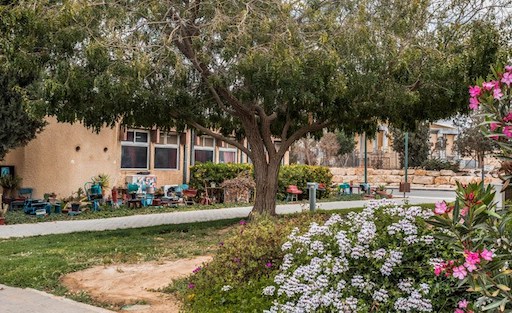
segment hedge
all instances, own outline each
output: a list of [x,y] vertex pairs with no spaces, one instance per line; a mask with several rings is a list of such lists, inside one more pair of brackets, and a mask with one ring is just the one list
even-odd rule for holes
[[[328,167],[319,166],[299,165],[294,165],[282,166],[279,173],[278,190],[278,199],[286,199],[286,187],[290,185],[296,185],[299,189],[303,191],[303,197],[307,199],[308,193],[307,186],[307,182],[316,182],[325,184],[327,188],[327,192],[323,192],[318,195],[325,197],[330,190],[330,186],[332,182],[332,174]],[[249,171],[252,173],[252,164],[238,164],[234,163],[222,164],[209,163],[200,163],[195,165],[190,168],[191,179],[189,184],[194,188],[201,190],[206,186],[210,186],[212,182],[218,186],[225,180],[234,178],[240,173],[244,171]]]

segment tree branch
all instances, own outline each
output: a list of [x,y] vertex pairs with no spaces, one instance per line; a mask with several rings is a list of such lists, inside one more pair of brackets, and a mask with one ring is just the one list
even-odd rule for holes
[[188,125],[192,126],[198,130],[203,132],[219,140],[221,140],[236,147],[246,154],[252,159],[253,155],[251,151],[246,147],[244,145],[237,141],[222,135],[222,134],[217,133],[210,129],[201,125],[194,121],[187,121]]
[[297,140],[301,138],[309,132],[314,132],[320,130],[333,124],[334,123],[330,121],[326,121],[324,122],[316,122],[302,127],[291,135],[286,141],[282,142],[281,146],[278,152],[278,154],[281,158],[285,153],[292,144]]

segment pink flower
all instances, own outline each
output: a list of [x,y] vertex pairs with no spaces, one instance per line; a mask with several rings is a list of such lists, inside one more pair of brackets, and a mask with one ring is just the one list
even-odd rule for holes
[[473,110],[477,110],[479,106],[479,100],[476,98],[470,98],[469,102],[470,104],[469,103],[469,108]]
[[447,210],[447,207],[446,202],[442,201],[440,202],[436,202],[434,212],[435,214],[440,215],[445,214]]
[[435,276],[439,276],[442,272],[444,270],[443,266],[439,265],[435,267],[434,272]]
[[499,129],[500,124],[495,122],[491,122],[493,123],[490,123],[490,130],[493,131],[495,131],[498,127]]
[[506,67],[505,65],[505,70],[508,72],[512,72],[512,66],[511,65],[507,65]]
[[503,97],[503,94],[500,88],[495,88],[493,91],[493,95],[494,99],[499,100]]
[[512,136],[512,126],[505,126],[503,129],[503,134],[504,134],[509,138],[511,138]]
[[194,273],[199,273],[197,272],[201,271],[202,268],[200,267],[198,267],[194,269],[193,272]]
[[477,269],[476,265],[468,262],[465,262],[464,265],[469,272],[472,272]]
[[461,266],[455,267],[453,269],[453,277],[458,278],[461,280],[465,278],[467,276],[467,272],[465,267],[462,264]]
[[456,308],[454,312],[455,313],[464,313],[464,311],[462,309]]
[[189,289],[194,289],[195,288],[195,284],[191,283],[189,283],[188,286]]
[[491,90],[494,86],[495,84],[492,82],[485,82],[482,84],[484,89],[487,90]]
[[503,121],[508,122],[512,121],[512,112],[509,112],[503,119]]
[[502,78],[501,81],[502,82],[506,84],[509,87],[512,82],[512,73],[508,72],[504,73]]
[[272,263],[271,262],[267,262],[265,265],[266,268],[271,268],[272,267]]
[[239,224],[241,225],[245,225],[248,223],[244,220],[240,220]]
[[480,95],[482,91],[480,87],[476,85],[477,86],[470,86],[469,89],[469,93],[471,97],[476,97]]
[[471,264],[475,264],[480,263],[480,256],[478,252],[472,252],[468,250],[465,250],[464,253],[465,259],[467,263]]
[[492,261],[493,257],[493,252],[486,249],[484,249],[481,253],[480,251],[480,255],[484,260],[491,261]]
[[495,141],[499,140],[499,136],[495,135],[489,137],[493,140],[497,140]]
[[458,302],[458,307],[462,309],[467,308],[468,303],[469,302],[465,299],[462,300]]
[[469,210],[469,209],[468,207],[464,207],[460,212],[460,213],[462,216],[466,216]]

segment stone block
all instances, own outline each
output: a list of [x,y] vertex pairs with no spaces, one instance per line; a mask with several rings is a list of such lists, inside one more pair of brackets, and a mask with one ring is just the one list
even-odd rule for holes
[[435,177],[434,183],[437,185],[449,185],[451,184],[450,179],[451,181],[451,177],[449,176],[438,176],[440,177]]
[[402,176],[396,175],[388,175],[384,178],[386,179],[386,183],[400,183],[402,180],[403,179]]
[[427,171],[426,174],[428,176],[436,177],[440,176],[440,171]]
[[403,173],[401,174],[400,171],[401,170],[391,170],[390,176],[391,175],[399,175],[403,175]]
[[426,176],[421,176],[415,175],[413,179],[412,180],[413,184],[426,185],[433,185],[434,183],[434,177]]
[[451,170],[441,170],[440,173],[441,176],[453,176],[456,174]]
[[355,168],[346,168],[345,170],[345,174],[348,175],[353,175],[351,176],[355,175]]
[[458,182],[464,184],[468,184],[475,181],[475,177],[469,176],[454,176],[450,179],[450,183],[452,184],[456,184],[456,182]]
[[427,171],[422,169],[416,169],[414,175],[419,176],[423,176],[427,175]]

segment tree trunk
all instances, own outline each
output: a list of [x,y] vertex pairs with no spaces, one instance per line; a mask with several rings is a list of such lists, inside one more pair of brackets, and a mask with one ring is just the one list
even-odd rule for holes
[[267,162],[265,157],[255,158],[254,167],[256,191],[255,203],[251,215],[260,214],[265,214],[276,215],[276,199],[278,188],[278,177],[280,164],[280,160],[277,156]]

